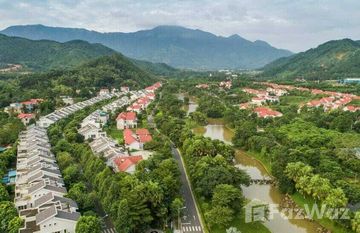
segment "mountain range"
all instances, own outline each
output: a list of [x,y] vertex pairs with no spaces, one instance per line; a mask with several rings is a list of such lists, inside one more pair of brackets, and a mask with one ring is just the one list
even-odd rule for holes
[[92,43],[99,43],[117,51],[131,58],[158,63],[165,63],[171,66],[179,68],[202,69],[210,70],[226,68],[233,69],[250,69],[259,68],[279,58],[288,56],[292,54],[290,51],[281,49],[274,48],[266,42],[260,40],[253,42],[236,35],[228,37],[217,36],[208,32],[186,28],[178,26],[159,26],[149,30],[144,30],[131,33],[114,32],[110,33],[103,33],[81,29],[71,28],[51,27],[40,25],[21,25],[8,27],[0,33],[10,36],[16,36],[36,40],[46,39],[61,42],[66,42],[74,40],[83,40]]
[[84,41],[76,40],[62,43],[46,40],[40,40],[36,41],[17,37],[11,37],[0,34],[0,64],[21,64],[25,69],[36,70],[46,70],[56,68],[69,68],[102,56],[110,55],[116,53],[115,51],[100,44],[91,44]]
[[299,77],[307,79],[337,79],[349,77],[360,77],[360,41],[356,41],[349,39],[344,39],[338,40],[329,41],[314,48],[285,58],[281,58],[265,66],[263,70],[264,71],[262,75],[269,76],[275,76],[279,78],[286,78]]

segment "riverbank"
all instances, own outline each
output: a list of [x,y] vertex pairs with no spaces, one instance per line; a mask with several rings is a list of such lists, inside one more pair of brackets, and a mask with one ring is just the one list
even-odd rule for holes
[[[236,227],[242,233],[271,233],[271,231],[264,226],[261,222],[255,222],[245,223],[245,211],[243,208],[242,211],[236,214],[234,220],[230,223],[230,227]],[[203,219],[204,228],[204,232],[209,233],[226,233],[227,228],[219,226],[216,226],[210,229],[206,223],[206,220],[204,214],[206,211],[209,205],[209,201],[202,199],[195,193],[194,194],[195,202],[199,209],[199,213],[201,216],[202,221]],[[187,173],[189,174],[188,165],[188,163],[186,157],[183,157],[183,159]],[[183,153],[179,150],[180,154],[182,154]],[[192,186],[191,181],[190,184]]]

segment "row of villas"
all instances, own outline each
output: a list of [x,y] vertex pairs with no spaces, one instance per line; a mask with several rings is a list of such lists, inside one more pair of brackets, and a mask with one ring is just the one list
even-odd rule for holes
[[104,100],[112,98],[121,94],[117,93],[107,93],[109,94],[100,95],[92,98],[85,101],[79,102],[74,104],[57,110],[45,116],[40,117],[39,122],[38,120],[37,125],[41,127],[46,128],[58,121],[70,115],[79,110],[80,110]]
[[[91,115],[84,119],[78,132],[83,135],[85,139],[90,140],[89,146],[95,154],[106,159],[106,164],[114,169],[115,172],[123,172],[134,173],[136,164],[144,158],[140,155],[134,156],[130,156],[128,152],[125,148],[119,146],[117,142],[107,136],[102,128],[108,119],[104,117],[101,120],[101,114],[98,113],[111,111],[114,112],[118,109],[130,104],[130,103],[134,103],[130,106],[139,105],[141,110],[145,107],[140,103],[145,103],[144,100],[152,96],[155,97],[154,91],[162,85],[157,83],[143,90],[130,92],[130,98],[125,96],[103,107],[102,110],[98,110],[91,114]],[[136,119],[136,112],[133,112],[128,115],[133,115]],[[124,113],[120,113],[119,115],[124,115]],[[87,119],[93,119],[90,121]],[[125,138],[125,131],[124,136]]]
[[268,107],[261,106],[264,104],[268,102],[279,102],[280,100],[280,96],[282,96],[288,93],[287,91],[279,88],[274,88],[270,87],[265,90],[259,90],[248,88],[241,89],[245,92],[252,95],[256,96],[252,98],[250,102],[240,104],[240,109],[244,109],[253,108],[253,112],[256,113],[259,118],[272,118],[279,117],[283,116],[283,114]]
[[[338,109],[342,109],[344,111],[348,111],[353,112],[360,111],[360,107],[348,104],[354,100],[359,100],[360,96],[352,94],[338,92],[330,91],[326,91],[318,89],[314,89],[301,87],[297,87],[289,85],[284,85],[272,83],[264,82],[260,84],[266,85],[274,89],[282,90],[286,91],[287,90],[294,90],[311,92],[311,94],[316,95],[325,95],[327,96],[316,100],[312,100],[306,103],[306,107],[312,107],[317,108],[322,107],[325,111],[329,111]],[[300,106],[299,112],[300,111],[303,106]]]
[[52,232],[67,233],[71,233],[75,232],[76,224],[80,216],[76,202],[68,198],[64,197],[67,193],[63,180],[54,155],[51,151],[51,147],[48,140],[46,129],[33,125],[28,127],[26,131],[21,132],[19,136],[19,144],[17,150],[16,181],[15,190],[15,205],[19,212],[19,216],[24,220],[24,227],[19,230],[20,233],[47,233]]
[[67,191],[54,155],[51,151],[51,147],[48,138],[46,128],[58,121],[86,107],[94,104],[100,101],[114,97],[117,94],[106,94],[62,108],[46,116],[41,117],[39,121],[34,125],[28,126],[26,131],[21,132],[19,136],[19,142],[17,150],[16,179],[15,177],[15,195],[14,202],[20,216],[24,221],[24,227],[19,230],[19,233],[47,233],[51,232],[62,233],[74,233],[77,221],[80,217],[80,213],[77,211],[78,207],[75,201],[65,197]]

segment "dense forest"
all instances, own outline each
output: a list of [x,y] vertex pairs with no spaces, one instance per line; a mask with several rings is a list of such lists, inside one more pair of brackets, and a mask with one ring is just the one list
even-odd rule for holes
[[30,98],[42,98],[54,101],[58,97],[62,95],[68,95],[73,97],[86,98],[95,95],[100,88],[115,88],[119,89],[122,85],[132,88],[142,88],[155,82],[156,78],[152,75],[142,70],[136,66],[130,61],[119,53],[115,55],[102,57],[89,62],[69,70],[54,70],[43,73],[23,74],[0,74],[0,107],[4,107],[8,105],[12,102],[23,101]]

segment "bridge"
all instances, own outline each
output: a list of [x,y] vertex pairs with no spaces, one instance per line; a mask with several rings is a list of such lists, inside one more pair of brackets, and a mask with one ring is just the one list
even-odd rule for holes
[[266,185],[275,184],[275,181],[272,179],[268,178],[264,178],[262,179],[252,179],[250,180],[250,184]]

